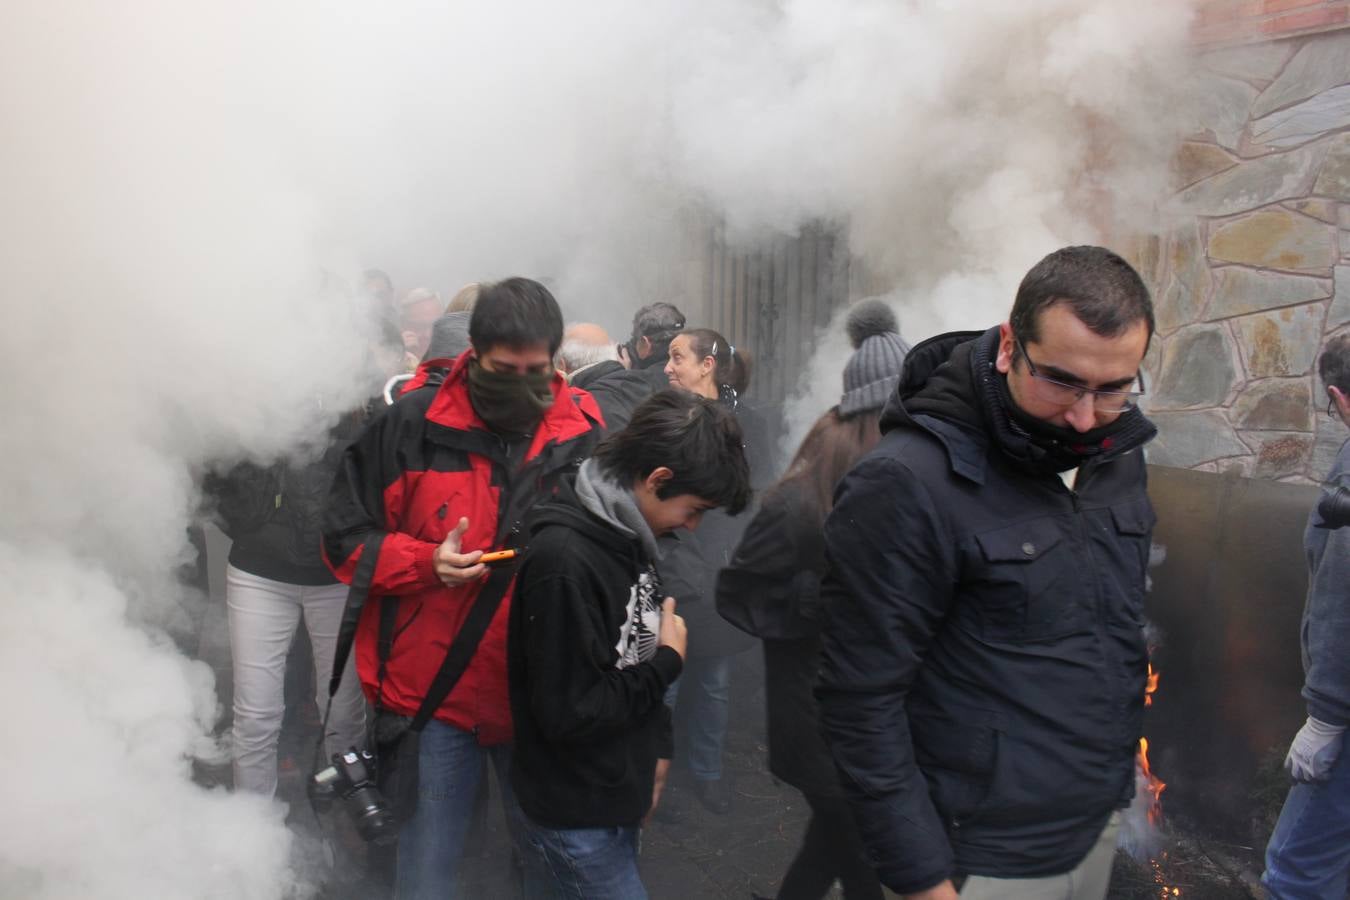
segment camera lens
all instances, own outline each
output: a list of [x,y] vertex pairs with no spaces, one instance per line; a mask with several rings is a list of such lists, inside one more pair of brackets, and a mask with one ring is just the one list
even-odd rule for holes
[[1350,523],[1350,490],[1345,487],[1338,487],[1324,493],[1318,505],[1317,510],[1325,528],[1334,529],[1343,527]]
[[360,787],[347,798],[350,813],[362,838],[369,842],[382,845],[392,844],[396,841],[398,830],[397,825],[392,814],[385,805],[382,798],[373,787]]

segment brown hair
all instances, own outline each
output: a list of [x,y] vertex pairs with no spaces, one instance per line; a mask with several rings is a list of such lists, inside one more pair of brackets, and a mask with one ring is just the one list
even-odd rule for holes
[[446,307],[445,313],[458,312],[471,312],[476,305],[482,289],[482,283],[474,282],[466,285],[457,292]]
[[880,438],[879,424],[880,410],[865,411],[846,418],[840,416],[839,407],[835,406],[818,419],[803,440],[782,478],[770,490],[775,493],[791,485],[799,486],[812,510],[817,525],[821,525],[832,508],[835,487],[854,464],[877,444]]
[[677,334],[689,337],[692,350],[699,360],[710,357],[714,360],[713,379],[718,388],[729,387],[738,395],[743,393],[748,388],[750,380],[750,361],[717,331],[705,328],[695,328],[681,331]]

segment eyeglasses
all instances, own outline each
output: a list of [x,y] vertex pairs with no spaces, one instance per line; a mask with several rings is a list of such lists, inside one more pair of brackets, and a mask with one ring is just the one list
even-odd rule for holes
[[1137,406],[1139,399],[1145,394],[1142,370],[1137,370],[1135,379],[1140,388],[1136,391],[1097,390],[1070,384],[1042,375],[1031,360],[1019,338],[1014,338],[1015,344],[1026,361],[1032,378],[1033,390],[1037,399],[1048,404],[1066,407],[1074,405],[1085,395],[1092,395],[1095,410],[1099,413],[1112,415],[1121,414]]

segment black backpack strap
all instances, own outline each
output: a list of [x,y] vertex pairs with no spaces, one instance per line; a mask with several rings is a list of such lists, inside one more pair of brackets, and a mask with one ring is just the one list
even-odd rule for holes
[[515,565],[503,565],[494,568],[478,593],[470,610],[447,650],[446,656],[433,679],[421,704],[410,726],[412,730],[421,732],[467,668],[501,604],[515,574]]
[[362,610],[367,599],[384,538],[385,532],[376,532],[365,541],[363,551],[352,578],[338,633],[329,685],[329,695],[330,699],[336,694],[350,653]]
[[[445,659],[434,677],[410,727],[418,732],[425,727],[466,669],[502,602],[515,574],[518,562],[493,568],[450,646]],[[521,473],[522,477],[508,494],[502,506],[496,544],[501,547],[510,538],[516,538],[525,533],[524,520],[531,508],[547,495],[551,484],[581,461],[575,458],[571,463],[543,476],[537,490],[528,465]]]

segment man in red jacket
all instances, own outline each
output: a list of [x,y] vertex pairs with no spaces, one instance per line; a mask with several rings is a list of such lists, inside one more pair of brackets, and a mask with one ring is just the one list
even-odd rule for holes
[[[484,287],[469,326],[471,348],[456,360],[442,383],[408,391],[349,448],[330,495],[324,534],[324,555],[339,578],[350,583],[365,552],[378,552],[355,640],[358,675],[378,718],[415,717],[475,603],[494,594],[483,552],[523,546],[521,520],[532,504],[552,494],[556,482],[590,454],[604,424],[591,396],[569,387],[551,364],[564,330],[559,306],[544,285],[521,277]],[[460,641],[457,652],[472,651],[466,666],[419,735],[416,809],[399,830],[397,897],[451,897],[485,756],[492,756],[509,821],[517,811],[507,776],[512,725],[507,685],[506,640],[511,588],[506,587],[478,643]]]

